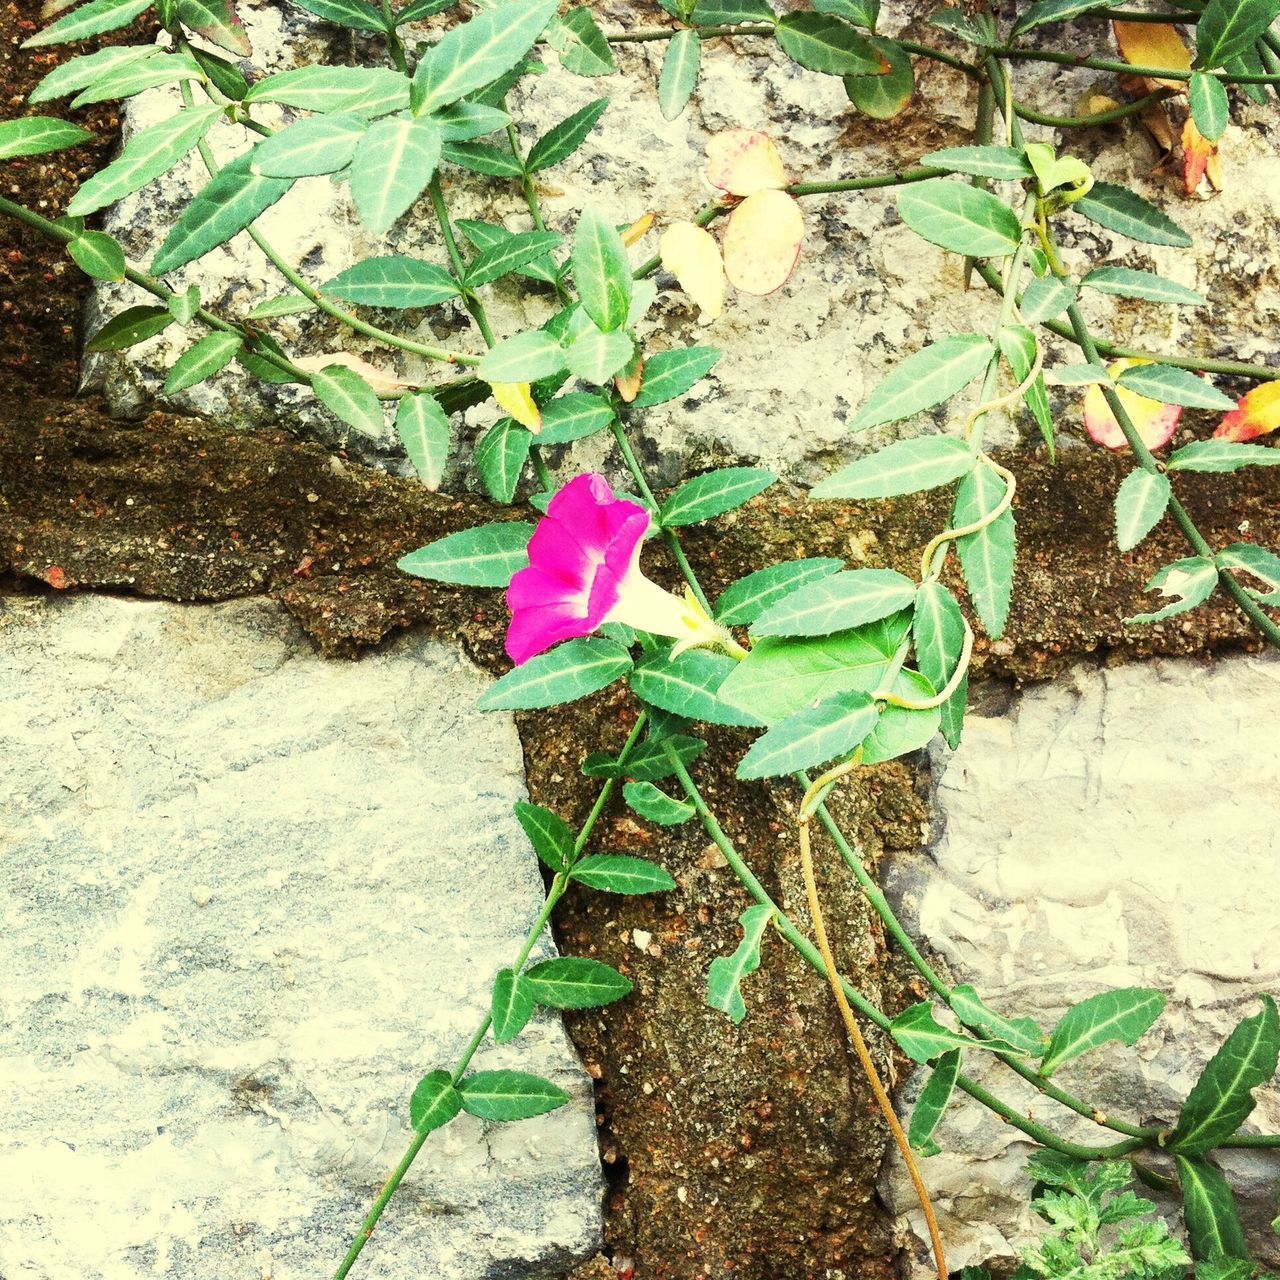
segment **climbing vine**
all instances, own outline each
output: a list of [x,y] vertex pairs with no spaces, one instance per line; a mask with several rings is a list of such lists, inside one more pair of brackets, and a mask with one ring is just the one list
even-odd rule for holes
[[[496,503],[526,502],[530,512],[441,538],[401,560],[406,574],[507,593],[511,669],[481,697],[484,708],[509,711],[551,707],[626,681],[638,706],[634,727],[618,755],[586,749],[581,769],[601,787],[579,830],[539,804],[517,804],[517,816],[550,877],[545,903],[516,956],[493,977],[491,1009],[454,1062],[431,1064],[407,1102],[414,1139],[358,1229],[335,1278],[347,1276],[424,1143],[461,1112],[504,1123],[554,1110],[568,1099],[555,1083],[523,1071],[471,1069],[485,1039],[515,1041],[538,1007],[584,1009],[627,997],[632,984],[610,965],[584,958],[528,959],[569,884],[625,895],[671,890],[669,873],[646,859],[591,852],[592,830],[616,792],[648,823],[701,823],[751,897],[738,950],[709,964],[707,1002],[739,1023],[775,938],[827,977],[916,1185],[943,1280],[945,1245],[929,1206],[927,1168],[940,1118],[961,1092],[1039,1145],[1029,1169],[1049,1232],[1023,1255],[1023,1276],[1247,1278],[1255,1273],[1230,1187],[1212,1154],[1230,1147],[1280,1148],[1280,1137],[1241,1132],[1280,1055],[1280,1017],[1271,995],[1226,1040],[1168,1123],[1146,1124],[1103,1112],[1056,1081],[1061,1065],[1107,1044],[1133,1045],[1163,1013],[1164,995],[1144,988],[1105,991],[1069,1008],[1054,1028],[990,1007],[973,987],[947,983],[905,930],[824,801],[855,770],[962,736],[975,621],[992,640],[1002,636],[1016,579],[1016,472],[993,458],[983,434],[992,412],[1023,406],[1053,456],[1057,429],[1047,387],[1083,387],[1087,435],[1135,462],[1115,497],[1115,541],[1126,552],[1169,519],[1189,549],[1147,583],[1165,602],[1130,623],[1159,622],[1223,593],[1279,648],[1280,556],[1250,540],[1212,547],[1177,496],[1179,476],[1280,464],[1267,435],[1280,427],[1280,374],[1265,365],[1117,346],[1091,330],[1079,300],[1093,290],[1167,307],[1202,308],[1206,297],[1161,275],[1065,253],[1062,233],[1081,217],[1139,244],[1190,246],[1176,220],[1132,190],[1099,180],[1071,150],[1024,138],[1023,122],[1069,130],[1137,116],[1181,158],[1186,189],[1222,184],[1218,159],[1236,94],[1264,103],[1280,89],[1280,0],[1187,0],[1121,10],[1097,0],[1041,0],[1009,13],[941,6],[932,18],[941,48],[882,34],[878,0],[822,0],[780,13],[766,0],[658,0],[651,27],[605,32],[587,5],[560,10],[559,0],[479,0],[463,15],[450,0],[293,0],[320,18],[382,41],[388,66],[317,65],[260,73],[231,0],[155,0],[161,43],[110,45],[62,61],[30,96],[80,106],[176,84],[181,104],[169,118],[133,136],[55,220],[0,197],[0,212],[61,243],[82,271],[151,296],[111,317],[88,341],[89,351],[119,351],[176,326],[191,338],[168,372],[163,394],[174,396],[237,363],[265,381],[300,384],[352,431],[381,439],[390,407],[402,449],[428,487],[441,484],[461,411],[491,397],[505,413],[475,445],[477,478]],[[680,399],[715,366],[720,351],[701,344],[650,351],[640,333],[660,288],[678,288],[711,321],[740,293],[762,295],[783,287],[804,247],[804,198],[893,187],[901,220],[921,239],[961,256],[998,302],[987,331],[931,335],[867,395],[849,426],[859,432],[948,406],[946,431],[903,437],[834,472],[811,491],[817,502],[950,492],[948,513],[922,551],[917,576],[816,557],[760,566],[711,601],[680,541],[683,528],[720,517],[768,489],[777,477],[761,467],[717,468],[657,496],[635,449],[648,409]],[[919,61],[945,63],[977,86],[973,142],[906,158],[894,172],[795,182],[775,141],[745,120],[707,143],[708,205],[663,222],[641,207],[623,227],[586,207],[569,233],[547,227],[537,177],[573,156],[610,105],[602,96],[523,147],[511,103],[553,49],[558,74],[611,75],[615,44],[665,42],[656,105],[673,120],[697,92],[704,46],[732,36],[741,50],[775,46],[808,73],[841,77],[853,110],[889,122],[911,102]],[[810,920],[796,922],[773,900],[716,819],[696,781],[700,723],[758,729],[737,777],[793,781]],[[283,257],[257,223],[300,179],[320,175],[340,181],[371,236],[421,213],[438,223],[442,261],[392,254],[364,258],[323,283]],[[931,994],[891,1018],[836,970],[813,875],[812,825],[817,824]],[[193,151],[208,175],[144,268],[88,219],[166,174]],[[449,377],[417,387],[352,357],[297,357],[272,334],[273,320],[317,310],[376,343],[442,365]],[[242,231],[252,238],[286,286],[238,316],[168,279]],[[1015,74],[1029,60],[1113,73],[1128,100],[1102,99],[1080,114],[1046,115],[1019,100]],[[1069,1140],[964,1074],[965,1058],[987,1057],[1104,1133],[1094,1145]],[[119,29],[152,7],[152,0],[76,0],[46,6],[53,19],[27,46],[68,44]],[[900,1125],[863,1042],[860,1017],[929,1074],[906,1125]],[[608,440],[635,493],[619,494],[593,472],[556,486],[543,451],[596,435]],[[0,160],[19,160],[85,142],[87,129],[31,113],[0,124]],[[454,217],[448,195],[458,182],[511,184],[522,195],[528,218],[521,228]],[[514,277],[555,300],[546,323],[500,336],[489,320],[485,290]],[[484,350],[442,348],[367,316],[462,307]],[[1182,1194],[1190,1255],[1127,1186],[1133,1175]],[[1184,406],[1224,413],[1217,431],[1163,456]],[[678,593],[659,588],[641,569],[649,540],[662,541],[684,580]],[[1044,44],[1068,19],[1088,20],[1103,56],[1086,56]],[[220,165],[208,140],[214,130],[239,130],[243,148]],[[1078,346],[1079,363],[1053,363],[1041,329]],[[953,552],[968,592],[968,613],[942,578]],[[656,236],[656,253],[637,263],[632,250]]]

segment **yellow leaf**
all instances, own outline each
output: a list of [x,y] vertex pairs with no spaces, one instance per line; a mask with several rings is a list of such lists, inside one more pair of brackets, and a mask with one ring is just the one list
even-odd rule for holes
[[420,384],[402,380],[393,373],[375,366],[364,360],[348,353],[329,353],[316,356],[298,357],[293,358],[293,364],[307,372],[318,372],[329,366],[341,365],[360,375],[377,394],[385,394]]
[[1187,195],[1193,195],[1206,174],[1215,190],[1222,190],[1222,177],[1218,146],[1203,137],[1191,116],[1187,116],[1182,135],[1184,183]]
[[738,290],[755,295],[766,295],[780,288],[791,274],[799,253],[804,234],[803,220],[798,203],[786,193],[776,190],[764,190],[748,197],[734,211],[730,217],[724,240],[725,274]]
[[642,385],[644,366],[644,359],[642,354],[637,348],[628,364],[614,378],[615,386],[622,400],[627,403],[634,401]]
[[681,286],[708,319],[715,319],[723,313],[725,289],[724,272],[720,252],[713,237],[704,229],[690,222],[677,222],[666,230],[660,239],[660,254],[663,265],[675,275]]
[[[1191,71],[1191,57],[1176,28],[1167,24],[1114,21],[1113,26],[1121,53],[1130,64],[1179,71]],[[1155,84],[1185,93],[1188,83],[1184,80],[1153,78]]]
[[1215,437],[1238,442],[1246,442],[1280,429],[1280,380],[1261,384],[1239,399],[1237,408],[1225,414],[1219,426],[1214,433]]
[[[1137,431],[1148,448],[1154,450],[1163,447],[1172,436],[1181,413],[1181,406],[1165,404],[1117,386],[1115,391]],[[1090,438],[1109,449],[1122,450],[1128,447],[1126,439],[1104,396],[1102,387],[1096,384],[1089,387],[1084,398],[1084,422]],[[1108,372],[1113,382],[1129,368],[1151,362],[1138,359],[1122,359],[1110,364]]]
[[788,184],[779,154],[770,138],[761,131],[732,129],[715,134],[708,140],[706,149],[709,163],[709,179],[713,185],[734,195],[746,197],[766,189],[780,189]]
[[652,212],[647,212],[620,233],[623,244],[629,247],[640,241],[649,231],[653,227],[656,215]]
[[531,395],[530,383],[490,383],[495,400],[515,421],[535,434],[540,433],[542,422],[540,412]]

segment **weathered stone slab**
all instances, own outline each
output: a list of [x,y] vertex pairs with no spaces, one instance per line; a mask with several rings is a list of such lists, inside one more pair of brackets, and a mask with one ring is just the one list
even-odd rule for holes
[[[893,365],[929,340],[994,326],[997,302],[986,289],[963,290],[961,259],[924,243],[899,220],[891,189],[804,198],[806,238],[796,271],[781,291],[763,299],[736,293],[721,318],[706,327],[668,275],[642,332],[648,347],[711,342],[726,353],[710,376],[679,401],[644,413],[642,454],[662,485],[709,465],[740,461],[770,465],[806,482],[905,429],[898,426],[854,437],[846,427],[852,411]],[[655,98],[663,44],[616,45],[619,74],[589,80],[563,72],[547,49],[548,74],[528,80],[512,98],[524,145],[571,112],[606,94],[612,103],[578,154],[539,176],[548,224],[568,233],[587,204],[620,223],[653,209],[662,225],[689,216],[713,194],[706,179],[704,148],[710,134],[729,127],[764,128],[777,139],[790,176],[807,182],[852,177],[909,167],[930,150],[970,140],[976,95],[971,81],[952,69],[917,60],[918,94],[904,115],[889,123],[870,121],[851,108],[839,78],[802,71],[767,40],[707,41],[697,95],[681,119],[663,121]],[[1118,340],[1169,350],[1204,349],[1254,360],[1275,361],[1278,303],[1270,266],[1280,215],[1271,194],[1280,178],[1273,112],[1242,101],[1222,146],[1227,190],[1211,199],[1188,200],[1174,172],[1151,173],[1156,158],[1140,124],[1077,133],[1074,142],[1101,178],[1131,184],[1167,209],[1195,238],[1194,250],[1139,246],[1072,215],[1064,219],[1067,264],[1080,270],[1114,256],[1205,290],[1216,303],[1212,339],[1189,312],[1087,293],[1087,313]],[[425,199],[380,242],[363,231],[345,185],[322,177],[302,180],[259,224],[269,239],[312,283],[321,284],[362,256],[395,251],[446,262],[438,229]],[[277,422],[393,469],[402,459],[390,425],[378,441],[351,434],[302,388],[260,386],[235,367],[177,397],[176,404],[239,426]],[[336,31],[290,6],[247,0],[241,6],[260,66],[275,70],[324,58],[347,62],[354,49]],[[207,302],[229,315],[288,288],[244,234],[171,277],[174,284],[198,283]],[[139,412],[154,399],[187,337],[173,329],[124,353],[90,361],[89,374],[118,413]],[[108,214],[108,225],[138,260],[147,261],[204,175],[194,158]],[[380,346],[319,315],[273,321],[271,329],[295,355],[348,351],[413,381],[439,379],[443,368]],[[515,183],[446,168],[452,212],[525,229],[531,224]],[[1090,84],[1115,92],[1108,76],[1019,63],[1017,93],[1042,111],[1069,112]],[[371,313],[371,318],[432,344],[475,351],[479,338],[462,309],[449,304],[424,313]],[[551,306],[549,291],[527,284],[486,289],[486,301],[499,336],[542,322]],[[928,21],[934,2],[886,5],[881,28],[935,44],[946,39]],[[447,487],[475,486],[470,461],[474,437],[498,412],[491,403],[468,412]],[[126,107],[126,135],[144,128],[176,110],[177,92],[163,88],[137,97]],[[601,21],[614,30],[654,25],[656,5],[620,3],[596,7]],[[617,459],[595,438],[572,447],[573,464],[613,469]],[[91,321],[142,297],[130,286],[101,287]],[[1077,391],[1054,390],[1059,430],[1078,439]],[[210,140],[223,161],[247,145],[244,131],[230,124],[216,128]],[[1028,425],[990,421],[987,438],[1007,441]],[[1066,30],[1083,51],[1097,38],[1097,24]],[[939,410],[908,429],[936,429],[949,419]],[[376,61],[383,55],[371,39],[353,52]],[[1028,135],[1056,141],[1054,131],[1029,125]],[[270,124],[285,118],[255,107]]]
[[[408,1143],[407,1097],[422,1071],[452,1063],[486,1008],[491,974],[510,961],[542,902],[539,871],[510,805],[526,793],[514,723],[472,709],[487,680],[448,645],[409,637],[354,665],[322,662],[280,606],[259,599],[204,608],[82,597],[11,601],[0,622],[5,814],[0,839],[6,967],[0,1037],[0,1271],[16,1280],[267,1277],[306,1280],[331,1274],[377,1189]],[[546,1117],[502,1128],[464,1116],[429,1142],[367,1249],[362,1274],[470,1279],[548,1275],[592,1253],[599,1237],[601,1184],[590,1086],[556,1018],[540,1017],[511,1045],[481,1049],[478,1064],[518,1066],[553,1077],[572,1093],[571,1105]]]
[[[1106,989],[1140,985],[1168,993],[1168,1008],[1132,1050],[1111,1043],[1059,1068],[1055,1080],[1103,1110],[1146,1124],[1170,1125],[1201,1068],[1239,1020],[1257,1011],[1257,996],[1280,991],[1280,955],[1273,924],[1280,907],[1276,862],[1280,798],[1276,785],[1275,728],[1280,712],[1280,661],[1239,657],[1210,664],[1163,660],[1111,669],[1078,666],[1064,679],[1023,691],[987,715],[972,715],[959,750],[937,762],[937,837],[927,854],[886,864],[888,884],[911,926],[942,955],[956,982],[971,982],[993,1007],[1009,1015],[1029,1014],[1049,1030],[1067,1005]],[[939,1203],[952,1268],[1004,1255],[1042,1225],[1024,1206],[1030,1186],[1021,1168],[1031,1148],[1016,1131],[967,1098],[957,1097],[938,1134],[944,1153],[925,1162],[925,1176]],[[1265,1264],[1280,1260],[1271,1220],[1280,1161],[1275,1153],[1234,1153],[1223,1161],[1238,1189],[1254,1247]],[[1010,1072],[972,1052],[964,1068],[1020,1108],[1072,1139],[1096,1145],[1119,1137],[1037,1095]],[[1249,1124],[1280,1132],[1280,1089],[1265,1089]],[[912,1192],[898,1168],[886,1179],[893,1206],[911,1216]]]

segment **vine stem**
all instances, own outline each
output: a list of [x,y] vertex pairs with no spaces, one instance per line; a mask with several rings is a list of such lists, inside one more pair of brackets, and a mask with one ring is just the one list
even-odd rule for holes
[[[1147,78],[1189,81],[1194,73],[1189,70],[1140,65],[1049,50],[1031,49],[1005,45],[991,50],[993,57],[1011,60],[1038,61]],[[1268,73],[1249,73],[1233,74],[1220,71],[1206,72],[1226,85],[1247,84],[1280,85],[1280,75]]]
[[[366,1215],[334,1275],[333,1280],[344,1280],[371,1236],[382,1214],[425,1143],[429,1133],[415,1133],[404,1155],[388,1177]],[[541,910],[527,933],[518,956],[512,967],[519,973],[545,929],[558,902],[570,883],[570,867],[554,876]],[[614,790],[616,780],[611,778],[604,782],[593,805],[575,838],[574,861],[581,852]],[[459,1082],[492,1025],[492,1014],[486,1014],[477,1026],[450,1073],[455,1085]],[[647,721],[647,714],[641,711],[619,754],[619,762],[625,762],[633,751]]]

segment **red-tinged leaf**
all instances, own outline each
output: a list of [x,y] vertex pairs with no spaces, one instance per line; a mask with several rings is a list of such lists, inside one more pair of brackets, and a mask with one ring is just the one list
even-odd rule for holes
[[[1150,66],[1190,72],[1191,66],[1190,54],[1175,28],[1167,24],[1115,21],[1113,25],[1118,46],[1125,60],[1135,66]],[[1154,84],[1185,92],[1187,82],[1182,80],[1154,79]]]
[[723,313],[725,290],[724,269],[719,248],[709,232],[691,222],[677,222],[666,230],[660,239],[660,255],[664,267],[674,274],[681,287],[695,303],[705,318],[714,319]]
[[[1133,424],[1149,449],[1156,450],[1167,444],[1174,432],[1182,410],[1181,406],[1164,404],[1121,387],[1115,387],[1115,391]],[[1128,448],[1127,441],[1104,395],[1102,385],[1094,384],[1088,388],[1084,398],[1084,423],[1091,439],[1109,449],[1123,450]],[[1150,361],[1123,359],[1110,364],[1108,371],[1113,382],[1128,369]]]
[[803,220],[799,205],[792,197],[779,190],[762,190],[748,197],[734,211],[730,217],[724,240],[725,274],[738,290],[749,294],[766,295],[780,288],[790,276],[798,257],[804,234]]
[[234,0],[178,0],[177,9],[179,19],[184,25],[218,46],[237,56],[248,57],[252,54],[252,47],[235,8]]
[[636,398],[643,382],[644,368],[644,359],[642,353],[637,349],[628,365],[615,376],[614,382],[619,395],[625,403],[632,403]]
[[1280,429],[1280,380],[1261,384],[1239,399],[1237,408],[1226,413],[1214,434],[1215,438],[1238,442],[1246,442]]
[[1215,190],[1222,190],[1222,177],[1218,144],[1209,141],[1201,134],[1192,117],[1188,115],[1182,134],[1184,182],[1187,194],[1193,195],[1206,175]]
[[510,417],[534,434],[541,432],[542,422],[541,413],[532,396],[530,384],[526,382],[512,383],[490,383],[494,398]]
[[65,590],[69,585],[64,568],[55,565],[48,568],[43,575],[46,582],[56,590]]
[[652,228],[656,219],[655,214],[651,211],[644,214],[620,233],[624,245],[629,247],[639,242]]
[[784,188],[788,183],[779,153],[768,135],[756,130],[732,129],[715,134],[709,139],[706,147],[709,165],[709,179],[713,185],[734,195],[747,197],[763,190]]
[[421,384],[404,381],[396,375],[348,353],[330,353],[314,356],[293,358],[293,364],[307,372],[318,372],[331,365],[342,365],[361,376],[379,394],[392,392]]

